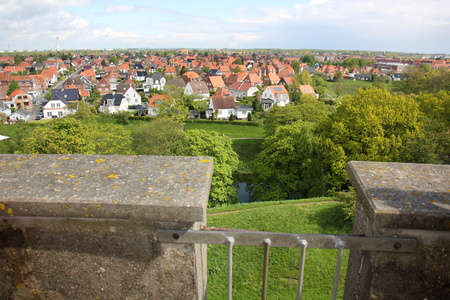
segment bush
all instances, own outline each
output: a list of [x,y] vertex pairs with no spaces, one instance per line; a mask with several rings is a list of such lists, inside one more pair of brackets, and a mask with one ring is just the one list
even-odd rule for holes
[[235,119],[234,113],[233,115],[232,113],[229,117],[229,121],[234,121]]
[[350,220],[353,222],[354,220],[356,204],[356,193],[353,188],[351,186],[349,191],[339,192],[336,193],[336,199],[343,204],[342,209],[346,216],[345,220]]
[[247,116],[247,121],[252,121],[252,113],[249,113]]

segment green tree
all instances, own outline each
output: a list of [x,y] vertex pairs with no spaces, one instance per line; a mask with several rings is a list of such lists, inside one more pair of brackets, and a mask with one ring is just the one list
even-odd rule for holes
[[302,61],[303,62],[308,64],[309,66],[314,67],[316,62],[315,57],[311,54],[307,54],[303,56]]
[[251,192],[252,200],[269,201],[321,196],[325,195],[327,190],[326,186],[328,181],[324,166],[322,166],[322,153],[319,139],[315,133],[315,123],[298,121],[291,124],[278,127],[273,135],[267,137],[262,146],[263,150],[257,155],[252,164],[252,172],[248,189]]
[[276,131],[277,127],[284,125],[292,124],[297,121],[313,122],[313,123],[317,122],[326,117],[331,113],[331,107],[327,105],[320,101],[313,99],[312,102],[301,103],[297,105],[290,104],[284,107],[276,106],[272,107],[265,115],[264,124],[265,131],[268,136],[273,135]]
[[326,94],[327,82],[320,77],[316,75],[315,75],[313,76],[312,77],[312,84],[311,84],[317,94],[322,95]]
[[83,101],[78,101],[76,104],[76,109],[75,113],[70,116],[71,117],[80,120],[88,121],[92,119],[93,118],[93,114],[91,108],[89,104]]
[[119,62],[116,56],[110,56],[109,59],[109,61],[115,65],[118,65]]
[[88,123],[83,120],[79,120],[74,118],[64,118],[53,121],[46,126],[35,126],[24,140],[23,153],[52,154],[131,154],[131,143],[132,141],[130,133],[122,128],[121,126],[109,124],[104,126]]
[[106,61],[103,59],[102,59],[101,64],[104,68],[105,67],[108,65]]
[[214,165],[208,206],[218,206],[236,203],[241,200],[237,197],[237,190],[232,186],[233,182],[233,174],[237,169],[239,162],[238,156],[232,148],[232,143],[230,138],[216,132],[194,129],[186,131],[186,135],[188,148],[186,154],[193,156],[209,156],[213,158]]
[[328,167],[332,176],[330,182],[336,190],[346,189],[349,183],[346,173],[346,164],[351,160],[397,162],[395,161],[412,162],[405,145],[405,141],[425,138],[425,133],[418,104],[412,98],[399,95],[394,95],[386,91],[371,87],[364,90],[360,89],[354,96],[346,96],[334,114],[322,120],[321,125],[321,140],[324,150],[324,162]]
[[157,118],[147,123],[147,122],[137,128],[134,135],[135,141],[135,147],[136,154],[143,155],[185,155],[186,149],[185,133],[181,128],[180,124],[168,118]]
[[190,70],[185,66],[182,66],[180,73],[180,75],[182,75]]
[[300,62],[298,61],[292,61],[291,66],[293,69],[295,73],[299,73],[300,71]]
[[420,68],[414,67],[409,67],[405,73],[406,79],[403,81],[396,81],[394,85],[395,90],[403,92],[407,94],[419,94],[420,92],[435,93],[442,91],[450,91],[450,70],[442,68],[436,70],[432,70],[424,64]]
[[14,92],[15,90],[20,89],[20,87],[18,83],[16,82],[18,81],[12,80],[11,83],[8,88],[6,95],[8,96]]
[[298,74],[294,75],[293,82],[294,85],[311,85],[312,83],[312,78],[307,70],[304,69],[303,71]]

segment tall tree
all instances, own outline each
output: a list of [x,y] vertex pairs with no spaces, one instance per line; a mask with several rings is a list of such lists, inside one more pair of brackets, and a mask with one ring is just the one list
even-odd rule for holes
[[354,96],[346,96],[334,114],[321,121],[321,139],[324,149],[324,159],[332,174],[332,183],[336,189],[346,188],[349,182],[345,171],[347,162],[351,160],[393,162],[397,161],[410,162],[410,158],[404,141],[424,138],[426,135],[422,121],[422,116],[418,105],[413,98],[400,95],[394,95],[386,91],[371,87],[364,90],[360,89]]
[[168,155],[172,156],[181,155],[185,155],[186,149],[186,140],[184,131],[181,128],[180,124],[168,118],[157,118],[149,122],[147,122],[139,126],[136,130],[134,135],[135,141],[135,148],[136,154],[143,155]]
[[12,80],[10,85],[9,86],[7,91],[6,94],[8,96],[16,90],[21,88],[20,87],[18,83],[16,82],[18,81]]
[[315,124],[310,122],[297,121],[291,124],[278,127],[273,135],[267,137],[263,144],[263,149],[255,158],[252,165],[252,174],[248,188],[251,192],[252,200],[270,201],[322,196],[326,194],[327,179],[327,175],[322,164],[322,150],[318,137],[314,134]]
[[208,206],[218,206],[236,203],[241,200],[237,197],[237,190],[232,186],[233,182],[233,174],[237,169],[239,161],[238,155],[236,153],[232,148],[232,143],[230,138],[216,132],[195,129],[186,131],[187,144],[188,148],[186,154],[194,156],[209,156],[213,158],[214,164],[214,171],[212,177],[212,181]]

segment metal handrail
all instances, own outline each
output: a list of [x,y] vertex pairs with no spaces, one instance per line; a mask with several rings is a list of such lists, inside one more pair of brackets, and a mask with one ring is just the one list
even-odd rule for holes
[[333,288],[332,299],[335,300],[337,297],[341,266],[344,249],[410,253],[415,252],[417,248],[417,243],[416,239],[406,238],[376,238],[360,236],[346,235],[299,234],[279,233],[232,229],[204,227],[203,230],[198,231],[188,230],[171,230],[159,229],[158,234],[159,242],[170,243],[216,244],[228,245],[227,299],[232,300],[232,278],[233,246],[237,245],[242,246],[264,246],[264,260],[262,294],[262,299],[265,300],[267,293],[267,279],[268,273],[269,251],[269,247],[297,247],[301,248],[301,252],[299,270],[297,292],[297,300],[301,300],[306,252],[307,248],[338,249],[338,251]]

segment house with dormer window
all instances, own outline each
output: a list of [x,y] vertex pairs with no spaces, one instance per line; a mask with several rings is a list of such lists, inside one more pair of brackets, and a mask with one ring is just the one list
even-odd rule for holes
[[289,102],[289,96],[288,92],[284,86],[282,85],[276,85],[272,86],[268,86],[263,92],[261,96],[260,101],[264,108],[264,110],[269,110],[272,106],[276,105],[281,106],[285,106],[290,103]]

